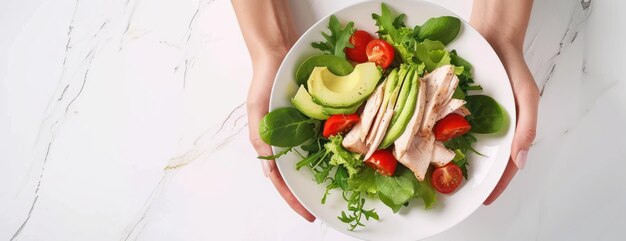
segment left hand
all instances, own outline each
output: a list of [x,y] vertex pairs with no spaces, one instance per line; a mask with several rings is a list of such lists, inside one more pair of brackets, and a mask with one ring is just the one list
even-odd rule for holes
[[485,201],[483,205],[489,205],[502,194],[518,170],[523,168],[527,159],[528,152],[536,135],[538,108],[540,97],[538,88],[523,56],[523,43],[532,5],[532,0],[507,1],[493,0],[475,0],[470,20],[470,24],[491,44],[505,67],[514,92],[517,110],[517,124],[511,148],[510,158],[502,177],[496,187]]

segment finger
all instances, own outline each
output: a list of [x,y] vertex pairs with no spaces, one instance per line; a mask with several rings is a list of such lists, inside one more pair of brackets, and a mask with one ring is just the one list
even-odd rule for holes
[[504,172],[498,183],[494,189],[488,197],[484,202],[483,204],[485,205],[489,205],[499,197],[504,191],[518,170],[518,169],[515,163],[510,159],[509,158],[509,162],[508,162]]
[[[276,166],[275,161],[271,160],[259,160],[261,161],[265,176],[270,178],[275,187],[280,194],[290,207],[309,222],[313,222],[315,218],[296,198],[287,186],[282,177]],[[272,150],[270,146],[265,143],[259,138],[251,138],[252,143],[259,156],[265,156],[272,155]],[[252,136],[252,131],[250,131]]]
[[279,193],[292,209],[309,222],[313,222],[316,218],[300,203],[287,186],[283,179],[274,162],[275,161],[270,161],[273,167],[271,170],[269,177]]
[[[273,152],[270,146],[262,141],[260,138],[256,137],[251,137],[251,142],[256,151],[259,156],[269,156],[273,154]],[[269,177],[271,170],[275,168],[275,162],[262,159],[259,159],[262,167],[263,172],[265,176],[265,177]],[[256,133],[250,133],[250,135],[254,135]]]
[[514,93],[516,98],[518,114],[516,130],[513,139],[511,150],[511,158],[517,167],[520,169],[524,168],[529,150],[536,136],[537,116],[538,116],[539,92],[536,84],[528,68],[524,64],[524,68],[520,71],[512,75],[512,81]]

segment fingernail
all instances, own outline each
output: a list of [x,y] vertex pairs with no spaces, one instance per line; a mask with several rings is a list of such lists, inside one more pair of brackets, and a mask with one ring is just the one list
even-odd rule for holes
[[524,168],[527,159],[528,151],[529,150],[522,150],[518,151],[517,155],[514,161],[516,165],[520,170]]
[[269,160],[260,160],[261,162],[262,167],[264,175],[266,176],[264,177],[269,177],[270,171],[270,167]]

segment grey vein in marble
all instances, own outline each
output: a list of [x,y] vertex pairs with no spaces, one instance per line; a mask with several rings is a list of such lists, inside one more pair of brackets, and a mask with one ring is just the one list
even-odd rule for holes
[[184,167],[197,160],[206,160],[213,154],[229,144],[234,138],[241,134],[241,132],[247,128],[248,123],[239,121],[247,116],[244,102],[234,108],[220,124],[204,132],[197,137],[190,150],[181,155],[171,158],[164,168],[162,176],[145,201],[143,206],[134,220],[127,227],[121,240],[137,240],[140,236],[146,225],[146,218],[149,214],[154,204],[169,184],[176,173]]
[[[81,95],[86,85],[90,68],[99,48],[102,44],[103,37],[98,38],[98,34],[104,30],[109,20],[105,20],[103,24],[99,26],[95,34],[91,37],[96,40],[91,44],[89,52],[82,58],[81,64],[77,66],[76,72],[84,71],[83,77],[77,80],[66,74],[70,71],[67,66],[68,62],[72,56],[77,56],[72,51],[72,39],[76,15],[78,11],[78,7],[79,1],[77,1],[73,12],[72,18],[68,27],[67,36],[68,39],[66,43],[64,56],[61,67],[62,69],[56,91],[54,92],[59,93],[52,96],[45,109],[45,116],[41,122],[35,142],[34,149],[37,149],[45,129],[49,131],[48,140],[45,141],[47,144],[40,168],[36,186],[34,190],[34,197],[29,210],[23,222],[15,232],[10,240],[12,241],[17,239],[28,224],[37,205],[40,189],[42,184],[49,155],[52,149],[55,139],[55,135],[66,119],[71,106],[75,103]],[[65,98],[67,93],[72,93],[73,95],[70,101],[65,103]],[[59,107],[64,105],[63,112]],[[64,86],[61,91],[60,86]],[[77,88],[72,88],[75,86],[80,86]]]
[[554,55],[551,56],[548,61],[549,63],[550,69],[544,78],[540,86],[540,96],[543,96],[545,90],[548,85],[553,73],[556,66],[555,62],[556,58],[560,56],[562,52],[570,46],[575,41],[582,26],[586,21],[590,15],[592,10],[592,4],[591,0],[581,0],[581,8],[575,8],[571,16],[566,29],[559,43],[559,47]]

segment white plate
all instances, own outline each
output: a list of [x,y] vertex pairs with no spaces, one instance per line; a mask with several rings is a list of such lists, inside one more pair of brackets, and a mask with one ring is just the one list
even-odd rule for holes
[[[285,155],[276,162],[287,184],[301,203],[320,220],[336,230],[358,238],[369,240],[417,240],[429,237],[444,231],[459,223],[480,207],[495,186],[503,172],[509,158],[510,148],[514,131],[516,112],[511,88],[505,71],[495,52],[482,36],[464,21],[460,35],[446,48],[456,49],[461,56],[474,65],[474,80],[484,88],[483,94],[491,96],[501,104],[508,114],[509,125],[507,130],[496,136],[479,136],[475,148],[487,156],[470,155],[469,178],[452,196],[438,194],[437,204],[433,209],[424,210],[422,201],[411,201],[409,207],[403,207],[398,214],[393,214],[391,210],[376,199],[366,199],[366,208],[376,208],[381,221],[372,220],[365,222],[366,227],[351,231],[347,230],[348,225],[337,219],[341,211],[347,209],[339,191],[332,192],[324,206],[320,203],[325,186],[316,184],[309,170],[303,168],[299,171],[295,171],[295,163],[300,159],[294,154]],[[297,87],[294,78],[297,67],[308,57],[322,53],[311,47],[311,42],[323,40],[321,32],[327,32],[328,15],[315,24],[297,41],[284,60],[276,76],[271,98],[270,110],[291,105],[290,98],[295,94]],[[447,15],[459,17],[451,12],[434,4],[421,1],[389,0],[384,1],[395,13],[407,13],[406,22],[408,26],[420,25],[430,18]],[[334,13],[343,25],[354,20],[356,28],[375,33],[377,29],[371,13],[380,13],[381,1],[370,1],[350,6]]]

